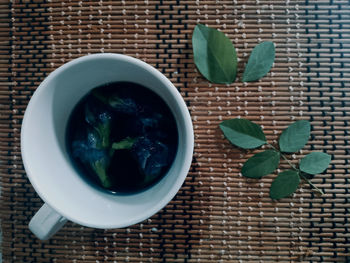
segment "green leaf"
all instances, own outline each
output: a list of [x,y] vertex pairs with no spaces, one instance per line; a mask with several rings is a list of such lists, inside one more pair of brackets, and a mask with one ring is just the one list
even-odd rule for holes
[[246,161],[241,171],[243,176],[251,178],[260,178],[271,173],[278,167],[280,158],[280,153],[274,150],[266,150],[266,151],[258,153],[253,156]]
[[311,174],[316,174],[321,173],[325,170],[326,170],[329,165],[331,161],[331,156],[325,153],[321,152],[312,152],[304,157],[304,158],[300,160],[300,164],[299,166],[300,170],[306,173]]
[[278,175],[274,180],[271,185],[270,192],[270,197],[273,199],[280,199],[288,196],[292,194],[297,189],[300,182],[300,178],[297,172],[297,171],[292,170],[288,170],[278,174]]
[[107,111],[103,111],[99,109],[94,107],[90,104],[87,103],[85,106],[85,119],[87,123],[91,125],[96,132],[98,133],[99,137],[99,148],[106,148],[110,147],[110,143],[111,127],[112,118],[111,114]]
[[258,80],[266,75],[270,70],[273,64],[275,57],[275,48],[273,42],[263,42],[255,46],[250,56],[243,75],[243,82],[247,82],[254,81]]
[[305,120],[301,120],[292,124],[286,129],[283,131],[279,139],[279,144],[281,152],[289,152],[289,153],[298,151],[304,147],[308,140],[310,136],[310,133],[311,127],[309,122]]
[[101,146],[102,144],[102,148],[107,148],[110,146],[110,142],[111,124],[107,122],[105,123],[101,123],[94,127],[99,134],[100,134],[100,138],[102,139]]
[[103,187],[108,188],[112,185],[109,177],[107,176],[106,171],[108,166],[106,164],[105,159],[99,159],[101,160],[97,160],[91,164],[92,169],[95,171],[98,176]]
[[112,144],[112,148],[115,150],[127,149],[131,149],[133,145],[136,140],[136,138],[132,138],[128,137],[123,140],[118,142],[116,142]]
[[192,40],[194,59],[195,64],[203,76],[210,81],[214,83],[230,83],[235,82],[237,70],[237,58],[235,48],[231,41],[221,32],[213,28],[208,27],[199,23],[195,28],[193,33]]
[[220,128],[224,134],[227,139],[233,144],[244,149],[251,149],[256,148],[266,143],[266,138],[260,126],[246,119],[239,119],[235,118],[237,119],[226,120],[220,123]]

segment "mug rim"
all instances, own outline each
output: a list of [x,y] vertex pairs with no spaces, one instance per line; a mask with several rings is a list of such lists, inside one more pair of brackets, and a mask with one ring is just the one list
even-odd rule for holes
[[[43,80],[35,91],[26,108],[21,127],[21,148],[22,160],[28,179],[41,199],[49,205],[60,214],[69,220],[85,226],[97,228],[117,228],[129,226],[141,222],[155,214],[164,207],[172,200],[179,190],[184,182],[190,168],[192,160],[194,145],[194,137],[192,121],[187,107],[181,95],[169,79],[154,67],[138,59],[126,55],[110,53],[98,53],[84,56],[74,59],[69,62],[62,65],[53,71]],[[29,116],[33,108],[37,105],[40,93],[43,92],[50,82],[58,75],[75,65],[97,59],[106,59],[112,59],[121,60],[125,62],[130,63],[145,69],[152,75],[166,83],[166,86],[181,111],[181,117],[183,118],[185,139],[186,147],[184,145],[185,161],[182,165],[181,171],[176,179],[176,183],[171,187],[169,192],[160,199],[153,208],[142,212],[138,218],[130,218],[127,224],[120,224],[116,222],[112,224],[91,223],[71,216],[61,209],[62,205],[51,202],[50,198],[46,190],[41,189],[42,185],[37,181],[39,177],[36,177],[30,165],[30,158],[27,154],[25,143],[25,131],[30,128]]]

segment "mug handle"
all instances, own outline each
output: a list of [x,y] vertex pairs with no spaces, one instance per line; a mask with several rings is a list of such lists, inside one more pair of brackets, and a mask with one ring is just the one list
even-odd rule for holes
[[33,234],[39,238],[41,240],[46,240],[48,239],[55,234],[58,230],[62,228],[63,226],[67,221],[67,219],[58,213],[53,209],[46,203],[44,203],[44,204],[37,212],[31,220],[29,224],[29,228]]

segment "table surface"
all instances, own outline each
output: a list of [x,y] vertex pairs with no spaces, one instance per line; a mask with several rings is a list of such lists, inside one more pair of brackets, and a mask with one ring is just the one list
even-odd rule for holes
[[[2,248],[3,262],[277,262],[350,262],[349,180],[350,62],[350,3],[345,0],[319,0],[315,1],[281,0],[268,1],[218,0],[169,1],[141,0],[132,1],[22,0],[1,0],[0,5],[0,135],[1,206]],[[27,226],[29,220],[43,203],[29,183],[23,168],[20,152],[20,130],[22,117],[31,96],[42,80],[53,70],[72,59],[88,54],[101,52],[123,53],[138,58],[156,67],[174,83],[187,103],[194,124],[195,144],[193,163],[185,183],[171,203],[148,220],[124,229],[102,230],[87,228],[70,222],[49,241],[41,242],[30,233]],[[325,174],[315,176],[312,182],[326,192],[324,196],[317,195],[304,183],[292,197],[273,202],[269,197],[269,186],[275,175],[270,175],[258,181],[249,181],[238,173],[249,155],[232,146],[224,139],[217,125],[222,121],[239,116],[250,119],[262,125],[269,141],[275,142],[283,129],[292,121],[301,119],[310,120],[312,124],[311,142],[303,151],[292,156],[296,161],[311,150],[324,151],[332,155],[332,163]],[[211,84],[198,73],[193,62],[191,39],[193,29],[198,22],[217,28],[226,33],[236,47],[239,59],[239,68],[243,67],[253,47],[261,41],[269,40],[276,44],[276,58],[274,66],[268,76],[257,82],[245,83],[238,81],[230,85]]]

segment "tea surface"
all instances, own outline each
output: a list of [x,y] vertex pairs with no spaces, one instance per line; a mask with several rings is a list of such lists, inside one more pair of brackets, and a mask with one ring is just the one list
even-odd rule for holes
[[77,104],[70,117],[66,133],[68,151],[80,175],[85,178],[92,184],[100,188],[113,192],[124,193],[141,191],[159,181],[168,171],[176,155],[178,140],[178,135],[176,122],[168,106],[159,96],[149,89],[138,84],[127,82],[115,82],[95,88]]

